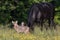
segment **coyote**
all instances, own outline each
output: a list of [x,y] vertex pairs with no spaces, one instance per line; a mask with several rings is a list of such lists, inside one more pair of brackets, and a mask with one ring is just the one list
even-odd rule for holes
[[29,27],[24,25],[24,21],[23,23],[22,21],[20,26],[18,25],[18,21],[12,21],[12,23],[14,27],[14,28],[18,33],[22,32],[26,34],[27,33],[29,33]]

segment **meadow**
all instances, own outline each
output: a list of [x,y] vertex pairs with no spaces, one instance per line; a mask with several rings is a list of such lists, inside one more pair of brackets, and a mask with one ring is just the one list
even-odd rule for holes
[[45,27],[42,32],[39,27],[35,27],[34,32],[35,33],[30,33],[26,34],[22,33],[18,33],[12,28],[10,28],[6,26],[0,25],[0,40],[60,40],[60,27],[58,25],[56,29],[52,29],[52,30],[49,29],[46,31]]

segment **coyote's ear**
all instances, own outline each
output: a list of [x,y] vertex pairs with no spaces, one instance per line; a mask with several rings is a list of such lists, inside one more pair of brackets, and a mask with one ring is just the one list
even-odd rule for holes
[[18,23],[18,21],[15,22]]
[[14,21],[11,22],[14,24]]

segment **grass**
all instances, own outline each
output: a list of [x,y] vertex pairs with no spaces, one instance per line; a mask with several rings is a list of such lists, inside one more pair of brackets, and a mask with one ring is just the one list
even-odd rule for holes
[[[8,28],[5,26],[0,27],[0,40],[60,40],[60,27],[59,26],[57,26],[57,29],[55,30],[55,29],[51,30],[50,29],[46,31],[44,27],[43,31],[41,31],[39,27],[35,27],[35,30],[34,33],[29,33],[30,34],[18,33],[14,29]],[[4,28],[5,27],[5,28]]]

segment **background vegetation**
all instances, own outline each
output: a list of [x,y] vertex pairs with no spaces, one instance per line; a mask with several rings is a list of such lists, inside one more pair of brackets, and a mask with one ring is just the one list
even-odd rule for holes
[[[27,22],[28,12],[28,11],[30,7],[33,3],[39,3],[44,1],[47,2],[53,1],[51,0],[0,0],[0,24],[6,24],[11,22],[11,20],[18,20],[20,24],[21,21]],[[53,0],[56,1],[55,3],[56,5],[55,11],[56,9],[55,15],[56,13],[55,18],[55,22],[58,24],[60,24],[60,0]]]

